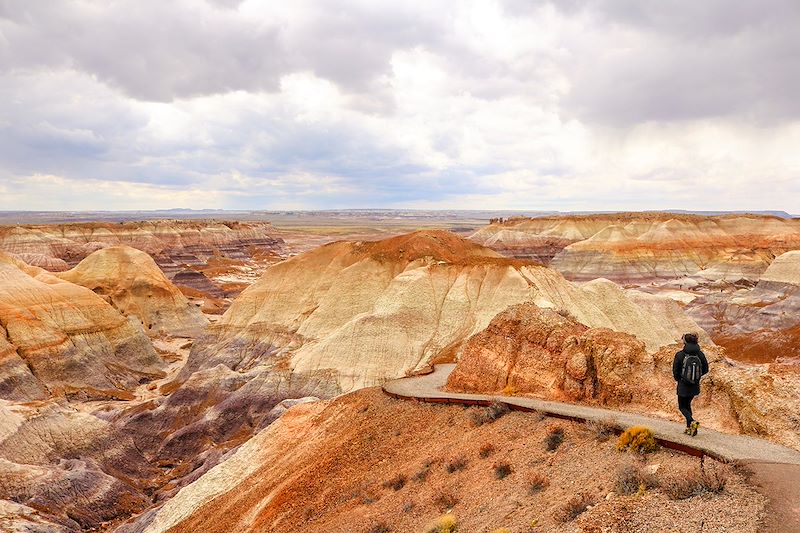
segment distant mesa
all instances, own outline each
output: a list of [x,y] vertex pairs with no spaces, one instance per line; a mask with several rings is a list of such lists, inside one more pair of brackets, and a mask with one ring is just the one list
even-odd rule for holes
[[557,269],[570,279],[587,280],[603,277],[622,283],[637,283],[686,277],[705,279],[757,279],[766,269],[773,257],[790,250],[800,249],[800,220],[764,215],[732,214],[710,217],[687,213],[627,213],[550,216],[535,218],[514,218],[488,225],[474,233],[470,239],[510,256],[536,259]]

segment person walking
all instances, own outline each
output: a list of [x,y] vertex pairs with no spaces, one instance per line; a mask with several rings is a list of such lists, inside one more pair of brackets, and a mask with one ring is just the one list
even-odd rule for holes
[[708,362],[698,343],[698,336],[693,333],[685,333],[682,338],[684,345],[683,349],[676,353],[673,363],[673,376],[677,384],[678,408],[686,420],[686,429],[684,433],[691,436],[696,436],[700,423],[693,418],[691,403],[694,397],[700,394],[700,380],[709,370]]

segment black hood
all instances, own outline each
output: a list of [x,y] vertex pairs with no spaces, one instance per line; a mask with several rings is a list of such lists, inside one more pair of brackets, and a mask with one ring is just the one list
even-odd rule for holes
[[698,354],[701,352],[700,347],[698,343],[685,342],[684,345],[683,352],[687,354]]

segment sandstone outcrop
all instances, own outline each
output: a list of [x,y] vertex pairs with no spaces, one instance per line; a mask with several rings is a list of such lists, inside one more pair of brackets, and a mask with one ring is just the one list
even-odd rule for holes
[[650,308],[631,301],[619,287],[603,279],[582,288],[569,283],[556,271],[527,262],[507,259],[486,248],[441,231],[426,231],[369,243],[340,242],[328,245],[270,267],[260,280],[247,289],[194,346],[179,381],[185,381],[194,371],[222,364],[232,369],[245,371],[259,365],[271,365],[294,376],[328,375],[342,392],[380,383],[384,380],[423,369],[436,359],[454,359],[467,337],[483,329],[496,314],[515,303],[530,302],[571,313],[579,322],[592,327],[607,327],[637,335],[652,352],[676,339],[677,331],[697,331],[697,325],[683,315],[676,303],[666,300]]
[[[463,392],[531,394],[542,398],[605,405],[679,419],[675,403],[675,384],[671,372],[672,358],[681,345],[665,346],[653,355],[647,352],[643,343],[630,335],[603,328],[589,328],[557,313],[528,304],[513,306],[495,317],[486,329],[469,339],[447,385],[450,390]],[[707,344],[704,348],[710,364],[710,373],[703,379],[702,394],[693,406],[697,417],[706,426],[725,431],[735,431],[765,437],[800,450],[800,373],[794,365],[744,365],[730,362],[717,347]]]
[[203,328],[209,323],[197,307],[191,304],[187,299],[166,277],[148,254],[127,246],[116,246],[102,249],[92,253],[71,270],[55,274],[60,278],[87,288],[105,299],[124,316],[137,319],[150,335],[167,334],[187,334]]
[[3,398],[25,400],[43,398],[45,389],[50,393],[82,394],[91,397],[123,397],[142,380],[152,379],[162,375],[163,363],[154,351],[152,345],[139,324],[128,320],[91,290],[60,279],[45,271],[25,264],[0,253],[0,364],[6,372],[0,381],[0,392]]
[[494,223],[477,231],[470,239],[514,257],[533,257],[542,260],[571,279],[586,280],[602,277],[625,283],[640,283],[654,280],[687,277],[718,280],[757,279],[775,257],[787,251],[800,249],[800,221],[760,215],[740,215],[708,216],[662,213],[616,213],[532,218],[516,218]]

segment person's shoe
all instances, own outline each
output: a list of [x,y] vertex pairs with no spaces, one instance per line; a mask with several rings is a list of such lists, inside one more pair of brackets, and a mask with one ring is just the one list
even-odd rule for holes
[[691,436],[696,436],[698,431],[698,430],[700,423],[696,421],[692,421],[689,428],[689,433],[687,433]]
[[689,427],[687,427],[684,431],[683,433],[687,435],[691,435],[691,428]]

